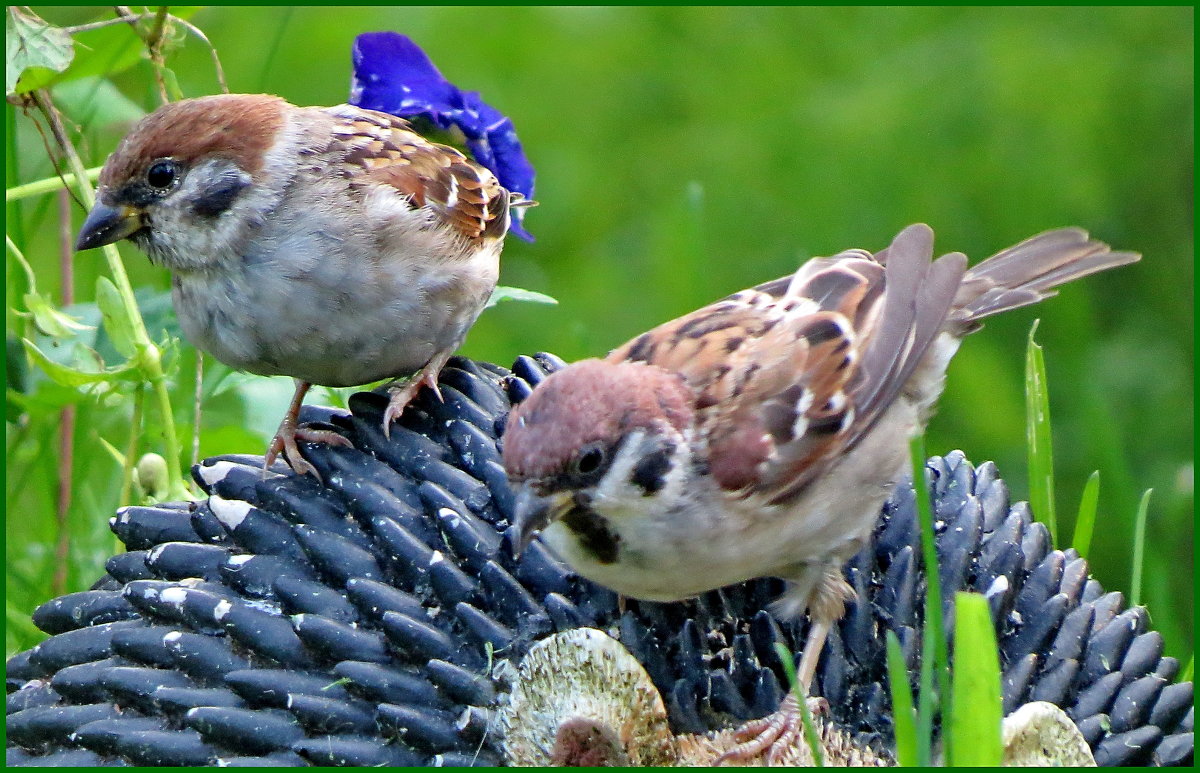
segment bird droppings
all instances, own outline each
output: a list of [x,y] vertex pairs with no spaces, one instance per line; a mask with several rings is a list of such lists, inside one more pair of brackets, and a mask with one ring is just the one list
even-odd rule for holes
[[[512,401],[523,399],[561,360],[543,354],[518,358],[512,370],[456,357],[442,373],[443,390],[458,393],[444,404],[425,392],[408,409],[387,440],[378,429],[387,397],[370,392],[351,396],[349,412],[308,406],[304,418],[324,422],[353,440],[355,448],[303,445],[325,484],[275,465],[264,479],[261,456],[227,455],[202,461],[192,472],[208,500],[125,507],[110,522],[129,552],[114,556],[93,589],[53,599],[35,610],[33,622],[51,637],[7,661],[7,752],[9,765],[450,765],[511,763],[500,715],[515,700],[567,703],[583,695],[532,695],[518,676],[537,647],[578,663],[592,650],[605,651],[643,705],[655,706],[651,731],[629,749],[613,726],[584,715],[539,731],[551,739],[544,753],[561,761],[665,760],[702,765],[714,758],[731,729],[776,710],[788,684],[774,644],[798,651],[807,623],[781,623],[766,609],[782,582],[760,579],[671,605],[626,600],[575,575],[537,542],[516,562],[506,541],[514,502],[498,459],[497,442]],[[1048,535],[1023,503],[1013,504],[994,464],[971,465],[958,451],[928,461],[945,600],[958,590],[988,591],[999,644],[1006,714],[1038,700],[1055,704],[1075,726],[1098,764],[1192,764],[1193,694],[1142,608],[1126,609],[1121,594],[1105,593],[1076,552],[1050,550]],[[848,563],[843,574],[857,593],[820,659],[813,689],[832,705],[822,736],[865,765],[890,759],[892,736],[883,631],[895,631],[915,682],[923,624],[924,579],[912,488],[901,484],[884,506],[871,543]],[[245,730],[283,724],[294,729],[255,741]]]

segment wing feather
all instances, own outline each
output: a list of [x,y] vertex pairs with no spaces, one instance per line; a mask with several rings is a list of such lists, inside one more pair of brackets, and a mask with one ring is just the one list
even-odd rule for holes
[[396,116],[341,104],[327,110],[340,121],[334,130],[336,147],[345,173],[366,184],[388,187],[405,198],[416,208],[424,207],[466,239],[502,238],[508,230],[510,195],[491,172],[453,148],[428,141],[414,131],[408,122]]
[[808,262],[794,274],[746,290],[646,333],[611,353],[609,360],[640,360],[682,375],[694,391],[700,434],[708,439],[707,460],[715,480],[736,496],[758,496],[773,504],[795,497],[834,460],[860,440],[893,401],[942,326],[965,270],[965,258],[957,252],[932,262],[932,233],[927,226],[913,226],[898,235],[891,246],[876,257],[858,249]]

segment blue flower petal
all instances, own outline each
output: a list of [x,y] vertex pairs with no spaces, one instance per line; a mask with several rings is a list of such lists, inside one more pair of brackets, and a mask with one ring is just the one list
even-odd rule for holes
[[[504,187],[529,199],[533,196],[535,171],[525,155],[511,120],[482,100],[477,92],[463,92],[443,76],[424,52],[408,37],[395,32],[385,31],[359,34],[353,46],[353,76],[350,103],[363,108],[377,110],[406,118],[422,117],[444,130],[455,127],[465,135],[467,147],[475,160],[492,171]],[[520,207],[512,209],[511,232],[529,242],[534,239],[522,226],[526,208]]]

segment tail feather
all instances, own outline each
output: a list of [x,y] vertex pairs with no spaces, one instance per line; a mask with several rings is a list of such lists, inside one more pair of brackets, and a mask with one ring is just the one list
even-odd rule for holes
[[1131,252],[1113,252],[1107,244],[1091,239],[1086,231],[1076,228],[1063,228],[1038,235],[1000,252],[970,269],[960,285],[949,319],[963,326],[965,332],[975,327],[978,321],[995,314],[1035,303],[1056,294],[1054,288],[1073,280],[1111,268],[1135,262],[1141,258],[1140,254]]

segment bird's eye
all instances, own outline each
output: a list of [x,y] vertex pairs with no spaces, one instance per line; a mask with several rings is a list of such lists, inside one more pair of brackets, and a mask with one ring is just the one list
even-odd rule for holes
[[163,159],[154,162],[146,172],[146,181],[151,187],[161,190],[166,190],[174,184],[178,176],[179,170],[178,163],[170,159]]
[[597,471],[601,466],[605,459],[605,452],[600,446],[590,446],[582,451],[576,458],[574,466],[577,473],[583,475],[588,475]]

